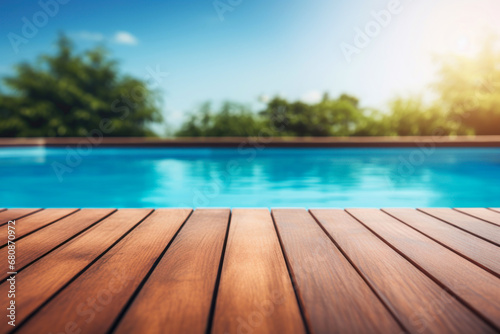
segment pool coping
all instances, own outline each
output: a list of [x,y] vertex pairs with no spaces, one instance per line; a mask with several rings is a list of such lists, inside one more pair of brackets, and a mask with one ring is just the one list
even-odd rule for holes
[[290,148],[305,147],[500,147],[500,136],[457,136],[453,137],[433,136],[381,137],[266,137],[219,137],[175,138],[127,137],[97,137],[71,137],[57,138],[53,137],[41,138],[0,138],[0,147],[51,147],[84,146],[119,147],[237,147],[254,146]]

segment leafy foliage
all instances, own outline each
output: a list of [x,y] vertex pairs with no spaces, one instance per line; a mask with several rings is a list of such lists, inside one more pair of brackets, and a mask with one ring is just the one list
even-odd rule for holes
[[[490,40],[477,55],[468,57],[460,56],[447,57],[441,62],[437,81],[433,86],[439,98],[431,103],[425,103],[420,97],[396,98],[389,103],[388,111],[384,112],[360,107],[357,98],[344,94],[333,100],[326,93],[320,102],[313,104],[307,104],[299,101],[291,102],[277,96],[268,102],[264,110],[257,114],[253,114],[249,111],[243,114],[233,113],[229,118],[226,111],[195,114],[183,127],[180,133],[184,136],[194,136],[207,135],[220,136],[242,134],[250,135],[258,132],[255,126],[264,126],[262,130],[271,129],[274,136],[397,136],[423,135],[432,136],[459,135],[500,135],[500,53],[496,52]],[[212,124],[218,131],[203,132],[201,124]],[[248,131],[242,131],[241,125],[249,125]],[[221,117],[227,120],[221,123]]]
[[[360,107],[358,98],[345,94],[333,99],[325,93],[321,101],[312,104],[276,97],[270,100],[260,112],[255,112],[246,106],[232,102],[225,102],[218,110],[214,110],[210,103],[203,104],[197,112],[193,112],[174,135],[181,136],[294,136],[389,136],[428,135],[433,136],[475,134],[482,135],[500,135],[500,53],[495,50],[493,41],[488,41],[480,52],[472,57],[458,56],[448,57],[441,61],[437,81],[432,85],[439,99],[431,103],[425,103],[419,96],[391,100],[387,112]],[[110,136],[150,136],[154,134],[149,126],[162,120],[157,92],[149,89],[144,81],[119,73],[116,61],[109,59],[105,50],[98,48],[79,54],[75,54],[71,42],[63,36],[58,40],[58,52],[54,55],[42,55],[35,64],[23,63],[17,67],[15,76],[3,78],[8,93],[0,93],[0,136],[86,136],[89,132],[97,129]]]
[[358,101],[354,97],[344,94],[336,99],[330,99],[326,93],[324,98],[316,104],[307,104],[299,101],[291,102],[279,97],[274,98],[268,102],[266,108],[259,113],[253,113],[248,110],[242,111],[231,111],[227,104],[218,112],[213,112],[207,104],[203,105],[199,112],[191,115],[188,121],[184,123],[177,136],[257,136],[262,134],[276,136],[395,136],[424,135],[435,136],[470,133],[461,128],[457,122],[449,121],[445,112],[437,106],[427,106],[419,97],[394,99],[390,104],[390,113],[382,113],[376,110],[363,109],[358,106]]
[[472,132],[478,135],[500,135],[500,53],[495,52],[493,41],[488,41],[483,47],[482,51],[476,57],[455,57],[441,61],[439,75],[440,79],[434,86],[440,95],[443,107],[447,110],[449,117],[457,123],[462,131]]
[[116,61],[108,59],[106,51],[99,47],[81,54],[75,54],[71,42],[62,35],[58,42],[58,52],[54,55],[42,55],[35,64],[23,63],[17,66],[15,76],[5,78],[4,82],[8,89],[9,93],[0,94],[0,136],[24,137],[39,136],[86,136],[90,131],[103,129],[103,135],[118,136],[136,136],[155,135],[149,128],[149,124],[162,121],[158,105],[157,93],[148,89],[144,81],[125,75],[120,75]]
[[321,102],[310,105],[299,101],[295,102],[288,102],[281,98],[275,98],[268,103],[267,108],[260,113],[263,116],[276,128],[281,128],[282,135],[297,136],[302,136],[306,135],[315,136],[330,136],[334,135],[347,136],[354,134],[361,119],[364,118],[363,111],[358,108],[358,99],[347,95],[342,95],[337,99],[330,99],[326,93]]
[[[461,129],[457,122],[447,119],[448,115],[440,106],[436,104],[428,106],[418,97],[412,97],[408,98],[396,98],[389,103],[391,113],[382,116],[375,128],[381,135],[416,136],[424,136],[459,135],[469,134],[465,130]],[[379,134],[371,132],[372,136]]]
[[188,119],[182,126],[176,135],[182,137],[187,136],[192,137],[203,136],[207,137],[230,136],[238,137],[239,136],[257,136],[263,125],[262,120],[257,117],[246,107],[237,103],[225,102],[222,106],[220,111],[216,112],[213,111],[210,103],[203,104],[198,112],[190,115]]

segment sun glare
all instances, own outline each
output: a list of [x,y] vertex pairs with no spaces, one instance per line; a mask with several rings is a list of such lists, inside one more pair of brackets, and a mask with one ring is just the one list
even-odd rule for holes
[[[495,19],[493,13],[500,13],[500,4],[488,5],[470,1],[454,1],[452,6],[449,1],[444,1],[434,6],[424,21],[426,38],[424,45],[432,54],[459,55],[472,55],[478,52],[486,40],[492,35],[500,31],[500,26],[497,19]],[[492,6],[499,9],[496,11],[492,10]]]

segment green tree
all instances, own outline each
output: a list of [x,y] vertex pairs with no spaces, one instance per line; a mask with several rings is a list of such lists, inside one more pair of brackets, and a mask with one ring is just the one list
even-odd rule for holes
[[467,134],[456,121],[449,119],[449,115],[443,109],[440,105],[436,103],[428,105],[424,103],[420,97],[412,97],[408,98],[397,98],[391,101],[389,105],[389,113],[381,115],[378,122],[373,125],[371,135],[402,136],[438,136],[460,134]]
[[500,135],[500,53],[494,46],[494,38],[486,40],[480,52],[471,56],[459,56],[447,57],[440,61],[439,78],[434,86],[440,96],[442,106],[448,111],[450,120],[460,125],[461,132],[475,133],[477,135]]
[[211,104],[207,102],[201,106],[198,112],[191,114],[186,122],[180,128],[176,135],[180,137],[196,137],[201,136],[210,137],[233,136],[237,137],[254,136],[258,136],[260,131],[264,126],[263,121],[246,107],[240,104],[229,102],[224,103],[219,111],[213,112]]
[[331,99],[328,94],[324,94],[323,98],[320,102],[313,104],[307,104],[300,101],[290,102],[278,97],[272,99],[261,113],[269,122],[273,124],[273,128],[281,129],[280,134],[288,136],[348,136],[356,133],[358,124],[365,118],[363,110],[358,107],[358,98],[344,94],[336,99]]
[[148,88],[146,82],[128,75],[119,74],[117,62],[108,58],[107,52],[102,48],[96,48],[80,54],[75,54],[71,41],[62,35],[57,44],[59,49],[55,55],[41,55],[36,63],[21,63],[16,68],[16,75],[4,79],[4,93],[0,93],[0,136],[16,137],[50,136],[86,136],[93,130],[105,128],[104,135],[117,136],[150,136],[154,134],[150,127],[153,123],[162,121],[157,92]]

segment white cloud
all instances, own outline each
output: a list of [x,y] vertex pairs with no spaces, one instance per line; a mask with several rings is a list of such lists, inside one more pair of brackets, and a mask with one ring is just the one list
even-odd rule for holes
[[307,103],[311,104],[320,102],[323,96],[322,92],[318,91],[310,91],[303,95],[302,95],[300,100],[305,103]]
[[138,42],[137,38],[128,32],[124,31],[118,31],[114,36],[113,40],[114,42],[119,44],[134,45],[138,44]]

